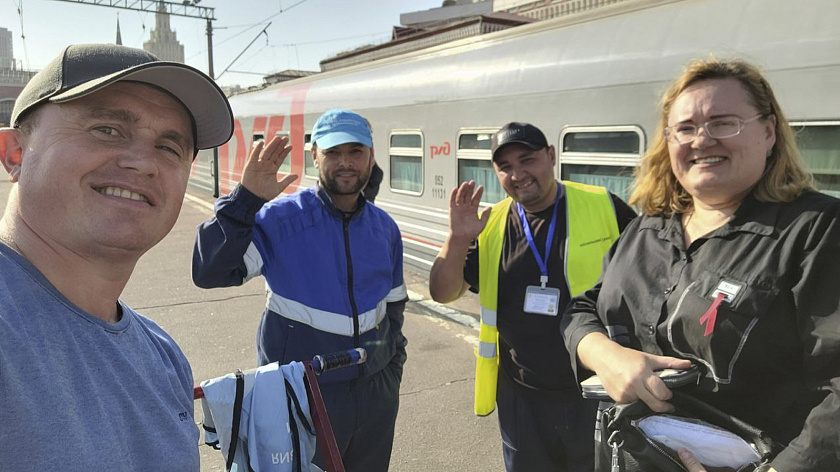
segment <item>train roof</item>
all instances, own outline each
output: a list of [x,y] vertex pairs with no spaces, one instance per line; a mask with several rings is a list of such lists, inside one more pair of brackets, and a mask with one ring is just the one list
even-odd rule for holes
[[610,5],[594,10],[457,41],[447,44],[287,82],[232,97],[231,103],[238,116],[270,115],[275,104],[268,97],[281,97],[287,89],[306,87],[306,113],[316,113],[338,106],[359,110],[520,95],[667,81],[676,76],[682,66],[692,58],[713,54],[722,57],[740,57],[756,63],[768,72],[837,65],[840,60],[840,3],[836,0],[809,0],[801,2],[786,0],[638,0]]

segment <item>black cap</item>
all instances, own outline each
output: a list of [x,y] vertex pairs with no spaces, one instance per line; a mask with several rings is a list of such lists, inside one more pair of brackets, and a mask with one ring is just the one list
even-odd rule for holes
[[497,151],[501,148],[509,144],[521,144],[526,146],[533,150],[540,150],[548,147],[548,143],[544,134],[536,127],[528,123],[514,122],[510,122],[504,126],[491,137],[491,146],[492,158],[495,159]]
[[31,79],[16,100],[11,117],[12,126],[17,126],[19,118],[27,112],[46,102],[62,103],[85,96],[119,81],[133,81],[153,85],[169,93],[182,103],[193,119],[196,130],[196,149],[206,149],[222,145],[230,139],[233,129],[233,117],[229,102],[221,90],[211,78],[199,70],[181,63],[162,61],[155,56],[143,50],[111,44],[70,45]]

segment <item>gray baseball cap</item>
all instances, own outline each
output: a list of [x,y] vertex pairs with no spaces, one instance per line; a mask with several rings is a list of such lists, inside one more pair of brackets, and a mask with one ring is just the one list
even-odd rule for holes
[[67,102],[85,96],[119,81],[131,81],[153,85],[167,92],[180,101],[190,114],[195,126],[197,149],[207,149],[222,145],[230,139],[233,129],[233,117],[229,102],[222,91],[211,78],[199,70],[181,63],[162,61],[144,50],[111,44],[70,45],[31,79],[16,100],[11,117],[12,126],[17,126],[21,116],[46,102],[58,103]]

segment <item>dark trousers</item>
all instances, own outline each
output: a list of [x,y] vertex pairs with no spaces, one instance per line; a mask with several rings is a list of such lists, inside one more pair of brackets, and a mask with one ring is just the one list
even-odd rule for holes
[[518,385],[500,367],[497,396],[497,409],[503,445],[504,460],[507,472],[592,472],[594,467],[594,432],[598,402],[580,399],[566,402],[540,398],[539,392],[528,392],[533,394],[523,395],[523,387]]
[[[325,385],[321,390],[330,421],[343,462],[347,472],[387,472],[389,465],[394,434],[394,430],[399,404],[399,389],[402,373],[402,359],[398,356],[383,370],[363,380]],[[325,466],[320,447],[313,462],[324,470]]]

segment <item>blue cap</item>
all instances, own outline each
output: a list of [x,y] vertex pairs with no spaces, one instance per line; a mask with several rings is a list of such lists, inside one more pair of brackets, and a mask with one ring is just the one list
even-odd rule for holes
[[359,143],[372,148],[372,138],[370,129],[364,117],[352,111],[341,109],[333,109],[325,112],[316,122],[312,133],[312,141],[319,149],[327,149],[347,143]]

